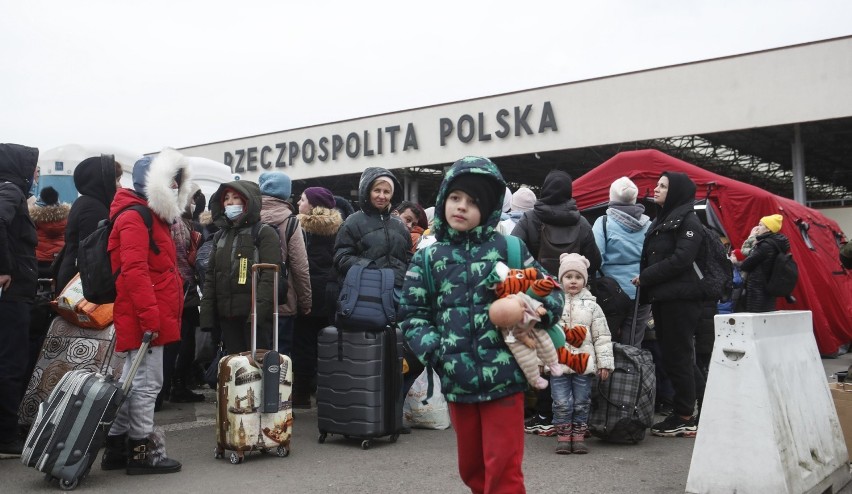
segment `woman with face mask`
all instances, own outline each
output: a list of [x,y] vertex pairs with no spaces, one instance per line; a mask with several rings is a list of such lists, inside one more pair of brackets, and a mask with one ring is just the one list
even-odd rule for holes
[[[221,339],[228,352],[232,354],[250,350],[251,266],[256,263],[281,263],[281,251],[278,235],[272,227],[259,225],[262,199],[258,184],[243,180],[222,184],[211,198],[211,210],[213,221],[220,230],[215,234],[205,278],[201,303],[201,328],[211,328],[215,340]],[[265,271],[259,276],[257,296],[257,348],[270,349],[272,342],[273,283],[276,274],[271,271]]]

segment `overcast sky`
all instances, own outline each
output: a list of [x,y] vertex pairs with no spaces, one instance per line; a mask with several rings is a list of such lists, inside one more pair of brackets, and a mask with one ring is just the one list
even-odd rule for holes
[[596,77],[843,36],[852,34],[852,1],[735,0],[491,1],[259,1],[223,2],[207,0],[87,1],[0,0],[0,142],[16,142],[47,150],[64,144],[108,145],[139,154],[157,151],[165,146],[184,147]]

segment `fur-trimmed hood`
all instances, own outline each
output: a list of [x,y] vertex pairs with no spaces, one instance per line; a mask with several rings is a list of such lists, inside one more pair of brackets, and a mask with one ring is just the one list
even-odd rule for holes
[[56,222],[66,220],[70,213],[71,206],[63,203],[46,206],[38,206],[34,204],[29,206],[29,214],[34,223],[39,224]]
[[199,216],[199,223],[203,226],[211,225],[213,223],[213,219],[212,212],[208,210],[202,212]]
[[[165,148],[151,161],[147,171],[144,176],[144,188],[148,204],[152,211],[169,224],[173,223],[180,218],[184,208],[193,192],[191,170],[187,159],[179,152],[170,148]],[[171,188],[172,181],[180,172],[181,175],[178,195],[176,199]],[[134,173],[134,182],[136,179],[136,173]]]
[[298,219],[304,231],[311,234],[322,236],[327,236],[336,235],[343,222],[342,216],[338,210],[334,209],[330,209],[318,206],[313,208],[310,214],[299,214]]

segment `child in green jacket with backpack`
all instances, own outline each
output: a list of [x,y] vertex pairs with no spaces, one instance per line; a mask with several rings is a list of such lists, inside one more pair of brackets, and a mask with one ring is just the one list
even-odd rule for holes
[[[423,363],[432,366],[440,375],[442,388],[450,405],[451,416],[457,436],[459,471],[463,481],[474,492],[525,493],[522,470],[524,440],[523,425],[523,394],[528,384],[497,327],[489,320],[488,309],[497,296],[486,280],[497,262],[509,263],[506,238],[495,231],[500,218],[505,182],[495,165],[487,158],[467,157],[456,162],[447,173],[439,189],[435,212],[434,229],[437,241],[416,253],[406,274],[399,311],[400,326],[412,350]],[[542,299],[546,312],[541,318],[542,327],[548,327],[560,319],[564,300],[561,290],[556,289]],[[540,274],[545,272],[529,253],[525,246],[521,245],[523,267],[534,267]]]

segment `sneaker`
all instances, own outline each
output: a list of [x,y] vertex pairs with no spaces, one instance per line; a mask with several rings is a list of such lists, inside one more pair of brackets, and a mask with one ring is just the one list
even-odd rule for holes
[[664,437],[684,437],[691,438],[696,436],[697,432],[697,427],[694,416],[685,420],[674,412],[661,422],[654,424],[651,428],[652,435]]
[[15,439],[10,442],[0,442],[0,459],[6,459],[21,458],[22,452],[24,446],[23,442],[19,439]]
[[541,436],[550,437],[554,436],[556,433],[555,429],[550,420],[537,414],[525,421],[524,431],[528,434],[533,434]]

